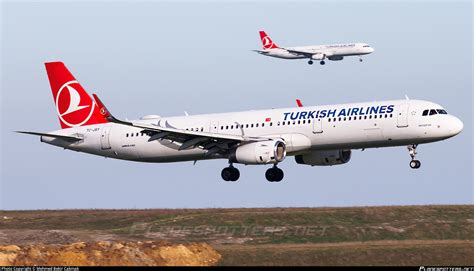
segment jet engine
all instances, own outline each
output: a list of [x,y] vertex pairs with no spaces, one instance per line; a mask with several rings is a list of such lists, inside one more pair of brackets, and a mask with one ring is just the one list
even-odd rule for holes
[[334,61],[338,61],[343,60],[343,56],[331,56],[329,57],[328,58],[328,59]]
[[298,164],[304,164],[314,166],[323,166],[344,164],[350,161],[351,157],[351,150],[331,150],[329,151],[316,151],[301,155],[295,156],[295,159]]
[[245,144],[240,146],[236,148],[234,152],[231,154],[230,159],[233,162],[245,164],[263,164],[276,163],[280,162],[284,160],[286,156],[286,146],[284,142],[280,140],[271,140],[267,141],[262,141]]

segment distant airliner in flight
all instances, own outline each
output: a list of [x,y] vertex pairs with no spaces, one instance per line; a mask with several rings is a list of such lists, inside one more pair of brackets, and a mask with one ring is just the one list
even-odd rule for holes
[[397,146],[407,146],[411,157],[410,168],[419,168],[421,164],[416,158],[416,149],[419,144],[443,140],[455,136],[463,130],[463,123],[456,117],[447,113],[442,106],[432,102],[419,100],[399,100],[318,106],[311,106],[190,116],[162,117],[155,115],[147,115],[138,120],[130,121],[119,120],[113,116],[95,94],[91,98],[62,62],[45,63],[57,112],[62,129],[48,133],[18,131],[22,133],[40,136],[40,141],[63,148],[118,159],[145,162],[166,162],[193,161],[211,159],[226,159],[230,165],[222,170],[221,175],[225,181],[236,181],[240,175],[239,170],[232,165],[236,163],[251,165],[273,165],[266,172],[266,179],[271,182],[280,182],[285,174],[277,165],[285,160],[286,156],[295,156],[296,163],[313,166],[321,166],[345,164],[351,159],[351,149],[359,149]]
[[314,60],[319,60],[321,65],[325,64],[325,59],[336,61],[341,60],[346,56],[359,56],[360,63],[362,60],[361,55],[365,55],[374,52],[374,49],[367,44],[363,43],[334,44],[328,45],[318,45],[294,47],[280,47],[275,43],[272,40],[264,31],[260,31],[260,38],[263,45],[263,50],[253,50],[256,52],[263,55],[273,57],[285,59],[309,59],[308,64],[312,65]]

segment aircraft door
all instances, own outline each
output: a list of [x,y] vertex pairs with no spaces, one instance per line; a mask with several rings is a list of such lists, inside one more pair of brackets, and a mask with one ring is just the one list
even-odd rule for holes
[[404,127],[408,127],[408,116],[409,104],[402,104],[398,106],[397,123],[397,127],[401,128]]
[[101,132],[100,141],[102,150],[111,149],[110,141],[109,139],[111,127],[110,126],[106,126],[102,128],[101,127]]
[[210,127],[210,132],[213,133],[218,133],[218,131],[219,123],[217,122],[211,122]]
[[314,118],[316,119],[313,119],[313,133],[321,133],[323,132],[322,127],[322,119],[318,118]]

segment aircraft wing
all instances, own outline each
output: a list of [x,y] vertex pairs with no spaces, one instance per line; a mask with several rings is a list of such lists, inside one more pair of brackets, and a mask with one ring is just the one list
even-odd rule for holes
[[18,133],[33,135],[49,137],[62,139],[65,140],[73,142],[83,140],[83,138],[78,137],[61,135],[46,133],[35,132],[23,131],[14,131]]
[[299,55],[302,55],[310,58],[314,55],[319,53],[317,52],[310,52],[306,51],[296,50],[291,49],[283,48],[284,49],[291,53]]
[[228,151],[245,142],[267,141],[274,139],[269,137],[254,137],[242,135],[232,135],[186,130],[173,127],[167,122],[162,123],[161,119],[157,124],[148,124],[118,120],[107,110],[105,106],[95,93],[93,95],[99,107],[101,112],[107,120],[111,122],[143,129],[143,132],[150,136],[149,141],[164,139],[170,140],[176,142],[181,143],[179,150],[198,147],[207,150],[209,155],[216,153]]

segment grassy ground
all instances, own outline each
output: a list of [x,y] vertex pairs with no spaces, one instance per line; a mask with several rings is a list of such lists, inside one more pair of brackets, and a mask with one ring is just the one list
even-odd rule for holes
[[216,248],[224,256],[219,264],[226,265],[244,264],[277,265],[386,264],[427,265],[432,264],[474,264],[474,205],[469,205],[458,206],[409,206],[338,208],[282,208],[240,209],[142,210],[72,210],[50,211],[0,211],[0,244],[21,243],[63,243],[77,241],[110,240],[165,240],[173,242],[207,242]]

